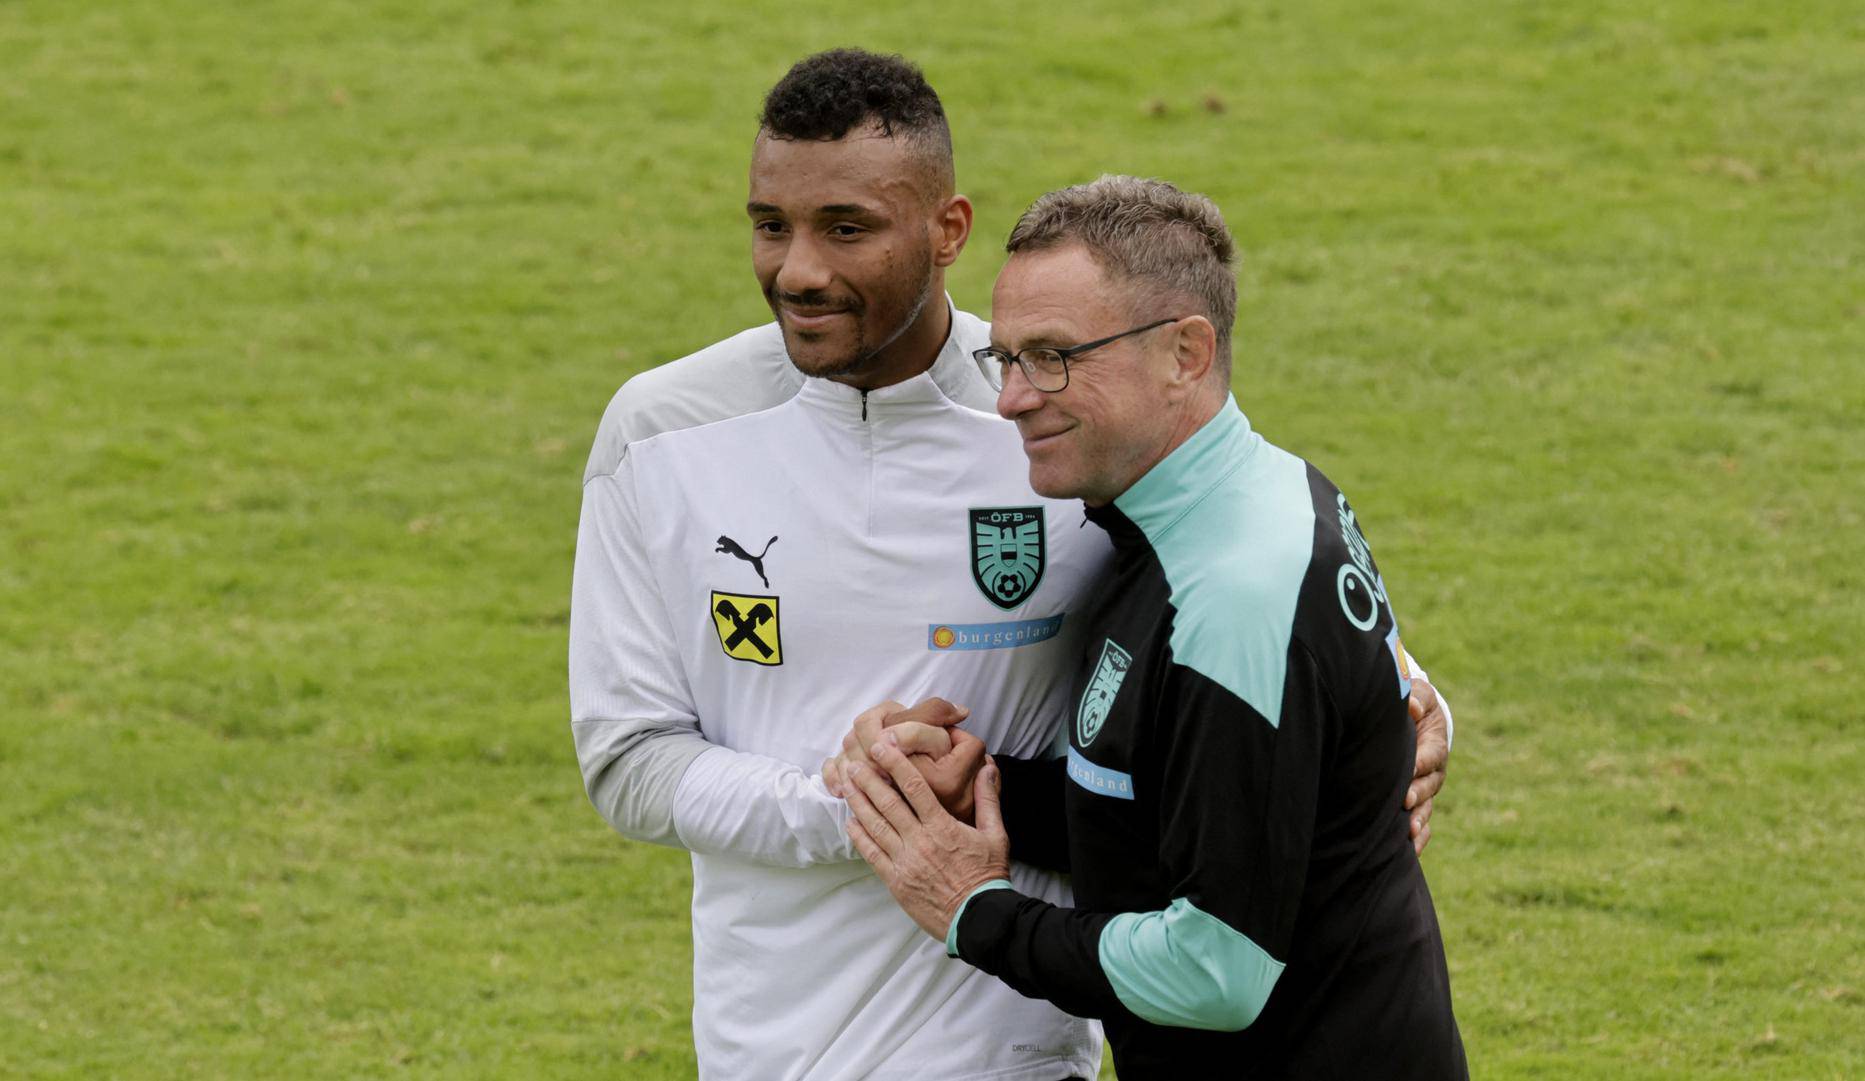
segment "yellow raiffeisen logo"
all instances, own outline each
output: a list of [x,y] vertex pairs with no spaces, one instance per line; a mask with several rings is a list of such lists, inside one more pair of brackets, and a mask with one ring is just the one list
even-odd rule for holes
[[781,642],[778,619],[779,597],[773,596],[739,595],[713,590],[711,594],[710,611],[723,650],[730,658],[768,666],[782,664]]

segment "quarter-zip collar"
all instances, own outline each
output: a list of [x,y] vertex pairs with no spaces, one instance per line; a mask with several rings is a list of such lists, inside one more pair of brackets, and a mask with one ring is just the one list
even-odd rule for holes
[[980,400],[980,395],[994,396],[973,358],[964,351],[957,337],[958,315],[949,296],[945,299],[950,317],[948,335],[929,369],[897,383],[867,391],[825,378],[806,378],[797,396],[804,406],[844,423],[869,424],[892,417],[922,413],[953,401]]
[[1225,403],[1213,417],[1106,506],[1085,508],[1088,518],[1105,529],[1118,548],[1154,543],[1173,528],[1185,515],[1238,470],[1246,466],[1263,442],[1233,397],[1228,395]]

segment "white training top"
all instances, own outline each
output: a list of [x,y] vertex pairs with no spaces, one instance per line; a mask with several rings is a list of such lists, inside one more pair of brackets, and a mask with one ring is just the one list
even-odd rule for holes
[[[1102,573],[1109,548],[1102,530],[1082,528],[1082,504],[1033,495],[1016,429],[991,412],[995,396],[968,354],[989,342],[985,323],[954,310],[952,333],[930,372],[869,393],[797,374],[772,323],[630,380],[606,412],[585,480],[570,629],[571,710],[578,754],[592,801],[620,833],[693,851],[694,1033],[701,1077],[760,1079],[1023,1079],[1049,1081],[1099,1070],[1099,1027],[1019,994],[946,953],[903,914],[844,837],[846,805],[824,791],[818,773],[860,710],[890,697],[908,703],[935,693],[973,710],[966,726],[995,751],[1029,758],[1046,752],[1067,708],[1084,592]],[[1010,875],[1018,890],[1066,905],[1065,879],[1017,864]]]

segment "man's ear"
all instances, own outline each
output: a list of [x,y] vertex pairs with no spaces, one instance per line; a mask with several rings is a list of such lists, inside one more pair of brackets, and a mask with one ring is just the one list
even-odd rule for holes
[[1173,389],[1198,387],[1208,377],[1216,360],[1216,337],[1214,325],[1205,316],[1190,316],[1178,324],[1175,345],[1176,368],[1171,383]]
[[973,208],[968,198],[960,193],[945,199],[936,207],[934,221],[934,265],[942,268],[952,265],[960,255],[969,237],[973,221]]

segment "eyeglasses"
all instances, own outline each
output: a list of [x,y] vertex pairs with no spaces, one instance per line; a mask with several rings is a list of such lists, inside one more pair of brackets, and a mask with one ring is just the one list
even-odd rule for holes
[[1069,382],[1069,360],[1127,337],[1181,321],[1184,317],[1159,320],[1096,340],[1065,348],[1031,347],[1012,354],[991,346],[976,350],[972,354],[989,383],[998,391],[1004,388],[1012,363],[1021,367],[1024,375],[1034,389],[1046,393],[1055,393],[1064,390]]

